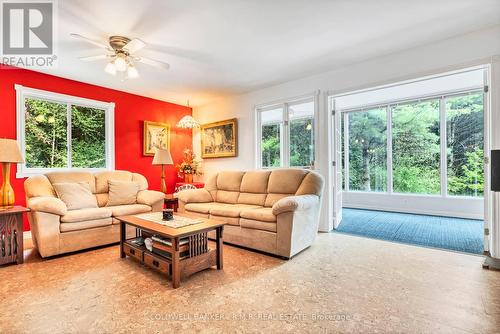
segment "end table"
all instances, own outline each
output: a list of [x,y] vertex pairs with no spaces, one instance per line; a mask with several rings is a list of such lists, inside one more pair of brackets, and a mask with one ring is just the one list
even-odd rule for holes
[[22,217],[23,213],[27,212],[30,210],[21,206],[16,206],[3,210],[0,209],[0,265],[11,263],[23,264],[23,234]]

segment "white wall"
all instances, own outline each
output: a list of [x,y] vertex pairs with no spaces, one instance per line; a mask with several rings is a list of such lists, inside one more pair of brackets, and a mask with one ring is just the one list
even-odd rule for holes
[[[241,95],[224,97],[205,105],[194,107],[193,116],[202,123],[212,122],[234,117],[238,117],[239,127],[239,155],[235,158],[204,160],[205,175],[209,175],[215,171],[231,169],[255,169],[255,132],[254,109],[255,105],[306,94],[319,89],[322,93],[319,106],[320,120],[320,133],[318,161],[319,170],[325,177],[327,184],[324,196],[324,204],[320,228],[324,232],[333,228],[332,214],[331,167],[330,169],[331,154],[329,150],[329,114],[327,110],[327,93],[340,93],[405,80],[473,65],[491,63],[491,57],[500,53],[500,25],[491,28],[398,53],[389,55],[305,78],[288,82]],[[199,134],[195,131],[193,141],[194,150],[199,154],[200,144]]]

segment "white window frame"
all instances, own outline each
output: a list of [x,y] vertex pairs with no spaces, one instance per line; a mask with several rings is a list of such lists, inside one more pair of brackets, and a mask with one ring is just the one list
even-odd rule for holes
[[[313,93],[276,101],[255,106],[255,136],[256,168],[270,169],[283,168],[307,168],[310,166],[289,166],[290,156],[290,138],[289,115],[289,107],[298,104],[312,101],[314,105],[314,112],[313,116],[314,126],[314,155],[313,170],[317,165],[318,158],[319,124],[318,116],[319,98],[319,91],[312,92]],[[283,115],[280,124],[280,167],[266,167],[262,166],[262,149],[261,145],[262,125],[262,120],[261,113],[278,108],[282,108]]]
[[[447,144],[446,101],[450,98],[474,94],[483,93],[484,86],[477,86],[459,90],[450,91],[443,93],[431,94],[414,98],[395,100],[381,104],[380,103],[364,106],[361,108],[353,108],[340,110],[344,119],[344,160],[345,164],[344,179],[344,192],[375,194],[391,194],[417,196],[422,196],[450,198],[461,198],[482,199],[484,196],[475,196],[453,195],[448,194],[448,177],[447,154]],[[404,193],[394,192],[393,187],[393,149],[392,145],[393,137],[392,133],[393,129],[392,119],[394,107],[399,105],[423,102],[437,99],[439,103],[440,135],[440,194],[411,193]],[[377,108],[385,109],[387,120],[387,175],[387,183],[385,192],[363,191],[350,190],[349,174],[349,149],[348,114],[367,111]],[[483,143],[485,154],[487,154],[486,144]],[[487,117],[485,109],[483,117]]]
[[[114,138],[114,112],[115,104],[112,102],[106,102],[89,99],[47,91],[26,87],[15,83],[16,96],[17,140],[20,146],[23,157],[26,157],[25,128],[25,98],[34,98],[58,103],[67,104],[68,129],[71,128],[71,111],[70,106],[73,105],[92,108],[101,109],[105,111],[105,154],[106,168],[28,168],[25,163],[17,163],[17,169],[16,178],[22,178],[54,171],[72,171],[79,170],[90,171],[113,170],[115,165]],[[67,152],[71,152],[71,140],[68,140],[67,148]],[[71,132],[69,129],[67,138],[71,138]],[[69,155],[68,164],[71,164],[71,158]]]

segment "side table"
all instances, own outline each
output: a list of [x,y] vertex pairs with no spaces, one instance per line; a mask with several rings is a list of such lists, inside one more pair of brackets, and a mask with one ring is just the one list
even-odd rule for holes
[[165,194],[165,198],[164,201],[166,208],[172,209],[176,212],[177,212],[178,206],[178,199],[172,194]]
[[5,210],[0,210],[0,265],[11,263],[23,264],[23,234],[22,217],[23,213],[27,212],[30,210],[21,206],[16,206]]

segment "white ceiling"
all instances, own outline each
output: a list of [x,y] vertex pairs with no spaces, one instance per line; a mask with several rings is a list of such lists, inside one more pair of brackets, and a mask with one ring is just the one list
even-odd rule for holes
[[[500,23],[500,0],[259,0],[198,0],[59,0],[58,41],[59,68],[43,71],[59,76],[183,104],[189,99],[192,105],[199,105],[216,96],[246,92],[274,84],[336,68],[352,63],[418,46],[492,26]],[[138,63],[140,78],[123,81],[104,72],[105,60],[86,64],[76,57],[99,54],[100,50],[87,43],[71,38],[70,32],[105,41],[109,35],[114,34],[140,38],[149,45],[140,54],[170,63],[171,67],[167,72]]]

